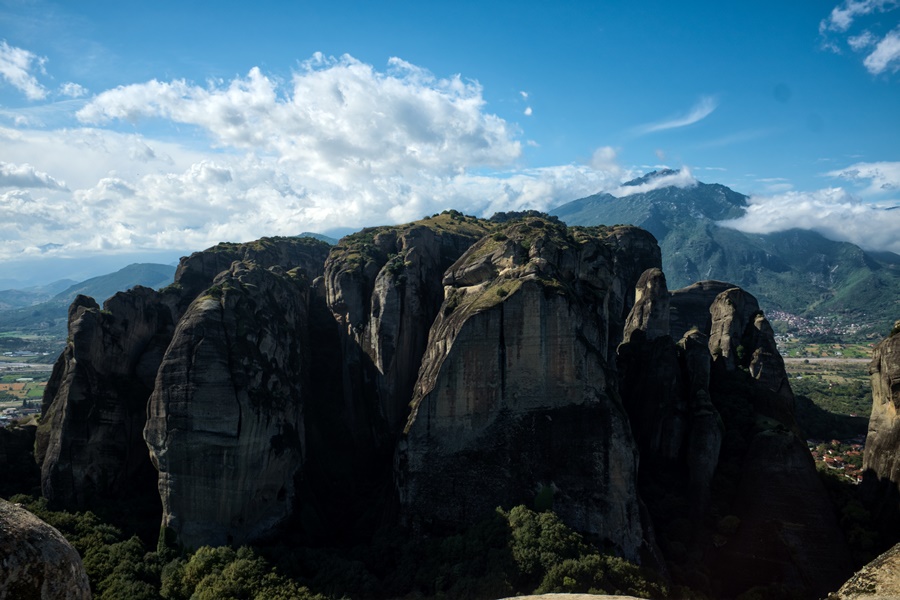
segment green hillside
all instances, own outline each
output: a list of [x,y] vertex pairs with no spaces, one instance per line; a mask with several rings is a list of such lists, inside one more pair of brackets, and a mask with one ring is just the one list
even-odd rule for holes
[[[677,289],[699,280],[716,279],[734,283],[755,294],[767,312],[780,311],[808,318],[827,321],[850,337],[883,336],[900,313],[900,257],[892,253],[868,253],[850,243],[832,241],[813,231],[796,229],[762,235],[746,233],[720,226],[719,221],[736,218],[744,213],[747,197],[719,184],[699,183],[693,187],[680,188],[671,186],[620,197],[601,194],[573,201],[551,212],[570,225],[633,224],[649,230],[660,243],[669,289]],[[650,174],[630,183],[636,187],[668,172]]]
[[150,263],[136,263],[109,274],[96,277],[71,285],[48,300],[27,306],[0,311],[0,332],[16,331],[22,333],[38,333],[44,335],[65,337],[68,308],[74,298],[80,294],[92,297],[100,303],[117,292],[126,290],[138,285],[154,288],[164,287],[172,282],[175,271],[175,266]]

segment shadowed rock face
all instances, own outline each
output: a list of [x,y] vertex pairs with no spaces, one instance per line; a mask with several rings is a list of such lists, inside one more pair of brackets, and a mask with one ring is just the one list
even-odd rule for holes
[[560,225],[536,219],[509,226],[475,244],[449,269],[444,279],[446,298],[430,335],[399,457],[399,485],[404,514],[413,525],[429,529],[454,528],[473,522],[500,504],[531,503],[541,490],[553,490],[553,508],[569,525],[608,541],[630,558],[637,558],[642,533],[636,486],[637,453],[625,412],[618,398],[614,373],[609,367],[609,325],[610,289],[617,277],[609,232],[570,231]]
[[152,497],[157,476],[150,461],[142,435],[147,413],[147,402],[155,384],[157,372],[179,319],[192,300],[212,284],[213,278],[237,258],[247,257],[266,267],[281,263],[288,268],[300,266],[313,275],[321,274],[328,246],[313,240],[289,238],[266,238],[247,244],[224,244],[183,259],[177,271],[174,284],[160,291],[139,287],[117,294],[106,301],[102,310],[92,298],[77,297],[69,309],[69,339],[66,349],[58,359],[44,394],[42,421],[37,433],[35,458],[41,466],[43,495],[49,499],[67,506],[88,507],[95,498]]
[[62,355],[58,359],[45,391],[42,421],[38,428],[35,458],[41,466],[42,492],[46,498],[70,506],[85,507],[98,498],[114,498],[138,491],[152,493],[154,475],[141,434],[146,416],[146,403],[152,389],[156,370],[174,326],[172,314],[163,294],[147,288],[136,288],[128,292],[116,294],[106,302],[102,311],[93,299],[82,296],[76,298],[69,310],[69,341]]
[[304,447],[303,387],[308,349],[306,345],[308,284],[297,269],[286,273],[279,266],[267,270],[251,262],[239,262],[215,279],[213,287],[194,301],[180,321],[159,370],[154,391],[150,399],[144,436],[159,474],[159,491],[163,504],[163,526],[172,530],[180,542],[192,547],[207,544],[241,544],[264,536],[290,515],[295,494],[294,479],[302,464]]
[[488,222],[459,214],[444,214],[408,225],[367,229],[344,238],[332,252],[325,266],[325,285],[328,305],[339,325],[343,353],[346,417],[358,436],[371,435],[373,422],[392,446],[407,419],[412,392],[427,339],[428,330],[443,301],[442,274],[474,243],[489,232],[494,225]]
[[0,499],[0,580],[0,598],[25,600],[32,599],[85,600],[92,598],[89,583],[79,554],[57,530],[18,505]]

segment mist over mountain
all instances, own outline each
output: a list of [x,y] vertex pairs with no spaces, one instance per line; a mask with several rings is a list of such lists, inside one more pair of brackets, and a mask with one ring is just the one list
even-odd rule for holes
[[[747,213],[748,197],[719,184],[668,185],[653,187],[653,182],[664,182],[674,176],[673,170],[651,173],[622,185],[619,189],[624,195],[617,197],[604,192],[559,206],[551,213],[571,225],[630,224],[647,229],[658,239],[662,253],[663,268],[673,287],[681,287],[698,280],[713,279],[733,282],[753,293],[770,309],[811,317],[837,318],[844,322],[865,325],[864,331],[884,333],[897,314],[900,295],[900,256],[890,252],[868,252],[851,243],[831,240],[814,231],[796,228],[767,234],[754,234],[723,226],[722,221],[732,222]],[[628,195],[628,188],[648,190]]]

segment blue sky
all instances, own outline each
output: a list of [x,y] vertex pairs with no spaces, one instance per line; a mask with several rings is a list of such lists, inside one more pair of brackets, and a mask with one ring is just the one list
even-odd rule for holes
[[718,2],[671,3],[385,2],[244,2],[62,3],[0,0],[0,259],[0,279],[15,279],[13,265],[64,257],[121,256],[123,261],[201,249],[217,242],[406,221],[450,207],[486,217],[498,210],[545,209],[600,191],[616,192],[620,182],[662,165],[685,170],[677,185],[717,181],[752,196],[750,211],[736,227],[762,232],[800,225],[874,249],[900,249],[893,222],[900,212],[880,210],[900,202],[900,5],[884,0],[722,4]]

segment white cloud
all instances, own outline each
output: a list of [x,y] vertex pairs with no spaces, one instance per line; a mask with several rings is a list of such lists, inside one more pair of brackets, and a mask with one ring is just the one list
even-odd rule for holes
[[828,18],[821,20],[819,27],[820,34],[824,34],[829,31],[840,32],[846,32],[858,17],[877,12],[883,12],[891,10],[898,6],[897,0],[846,0],[831,11]]
[[638,133],[643,134],[676,128],[684,127],[699,122],[714,112],[718,106],[718,102],[714,97],[708,96],[704,96],[695,104],[687,114],[664,121],[643,125],[637,128]]
[[37,171],[31,164],[16,164],[0,161],[0,188],[8,187],[27,188],[67,189],[65,183],[57,180],[45,172]]
[[651,178],[647,182],[636,185],[622,185],[610,191],[613,196],[620,197],[641,193],[645,193],[658,189],[671,186],[682,188],[694,187],[699,182],[692,174],[689,168],[685,166],[680,169],[670,174]]
[[86,96],[88,93],[87,89],[79,84],[72,82],[66,82],[60,86],[59,93],[64,96],[72,98],[78,98]]
[[890,32],[876,44],[875,48],[864,60],[864,64],[870,73],[877,75],[887,70],[894,72],[900,70],[900,26]]
[[721,225],[749,233],[770,233],[794,228],[811,229],[830,239],[852,242],[865,249],[900,252],[900,238],[895,234],[900,226],[900,210],[887,210],[883,207],[863,202],[841,188],[828,188],[812,192],[790,192],[765,197],[755,196],[750,198],[746,214],[739,219],[720,222]]
[[900,162],[881,161],[883,162],[857,163],[843,169],[834,170],[827,173],[827,175],[857,182],[871,182],[865,192],[871,194],[881,194],[887,192],[900,192]]
[[4,40],[0,42],[0,76],[14,87],[24,93],[29,100],[39,100],[45,98],[47,94],[46,90],[37,80],[31,71],[35,69],[43,72],[43,66],[46,61],[46,57],[40,57],[29,51],[10,45]]
[[856,36],[850,36],[847,41],[849,46],[856,51],[860,51],[875,44],[877,39],[870,31],[866,31]]
[[421,169],[450,175],[468,167],[507,167],[521,155],[521,144],[515,137],[519,133],[502,119],[485,111],[481,86],[458,76],[440,80],[425,70],[393,57],[385,74],[346,55],[338,59],[316,55],[295,73],[288,90],[282,90],[257,68],[230,83],[203,88],[183,81],[163,82],[156,81],[121,87],[99,94],[77,114],[87,123],[102,123],[115,119],[135,122],[144,117],[158,117],[199,127],[207,132],[218,146],[269,153],[320,176],[327,172],[336,184],[348,177],[364,175],[412,175]]
[[525,116],[530,116],[533,114],[533,110],[531,106],[527,107],[526,108],[523,112]]

